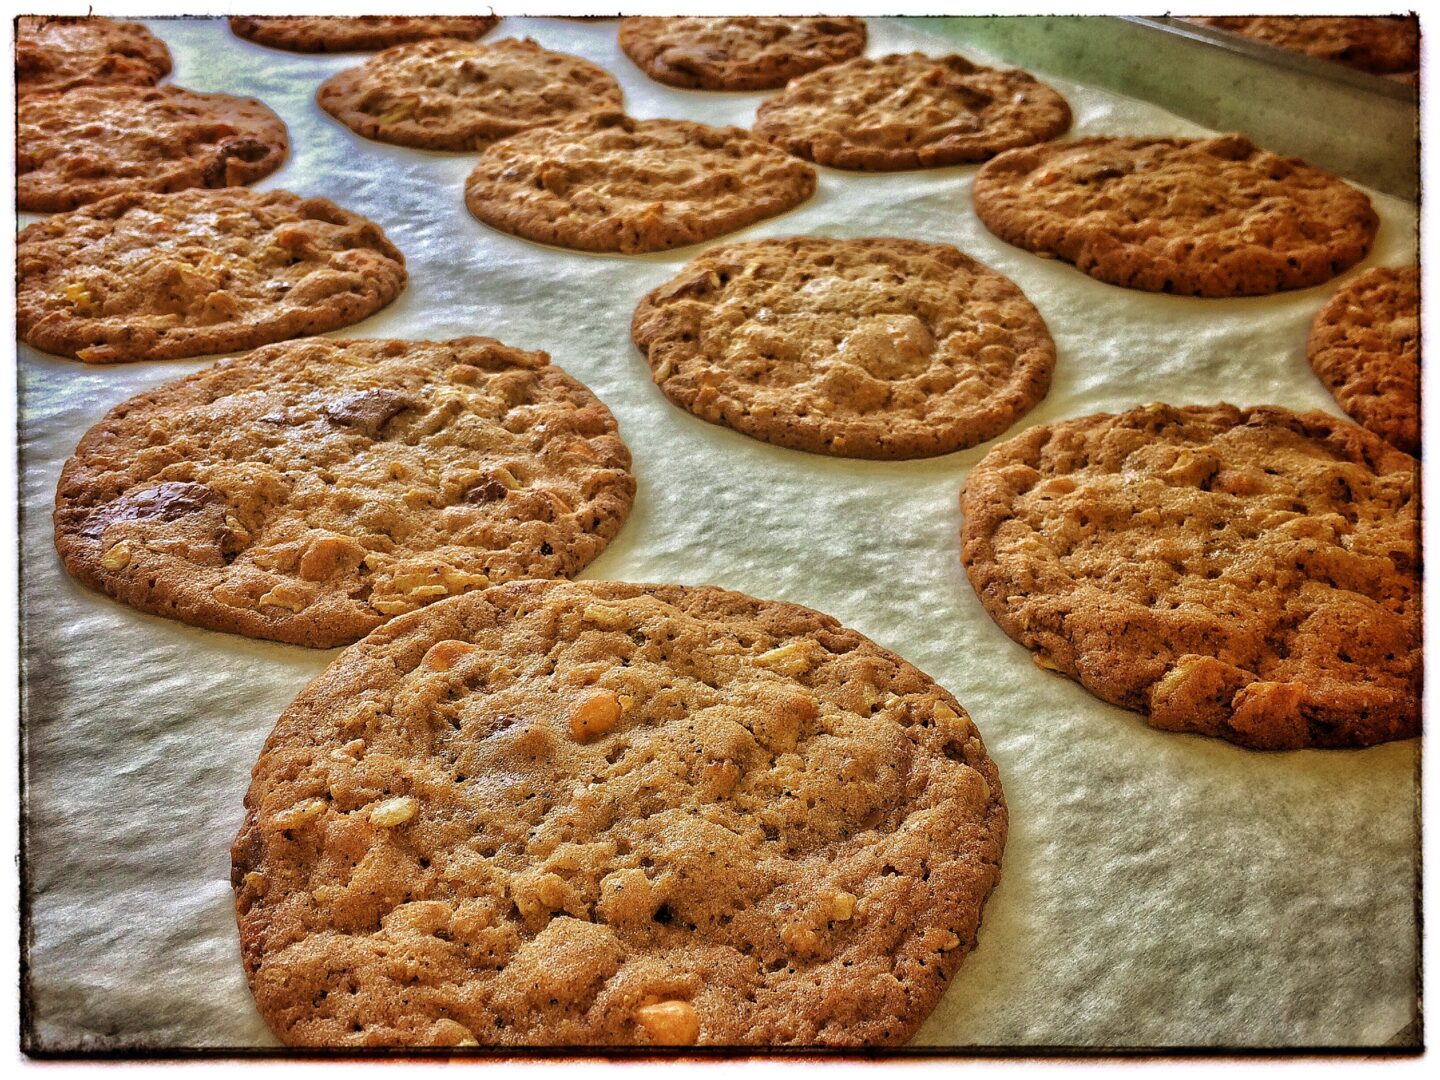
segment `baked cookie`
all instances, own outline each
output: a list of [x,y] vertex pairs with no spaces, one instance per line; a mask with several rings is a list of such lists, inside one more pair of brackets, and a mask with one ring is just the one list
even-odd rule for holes
[[402,44],[436,38],[476,40],[491,30],[500,19],[496,15],[475,16],[322,16],[230,17],[230,27],[236,35],[266,46],[300,52],[340,52],[379,50]]
[[476,150],[522,130],[558,122],[577,113],[619,108],[623,97],[618,83],[606,71],[576,56],[546,50],[530,40],[505,39],[488,45],[455,40],[430,40],[388,49],[358,67],[342,71],[323,83],[316,96],[320,106],[361,136],[395,144],[431,150]]
[[814,169],[752,138],[743,128],[718,128],[683,120],[636,120],[619,113],[594,113],[551,127],[524,132],[488,147],[466,182],[465,197],[470,211],[489,226],[535,241],[579,250],[633,254],[658,251],[711,239],[796,207],[815,193]]
[[1215,736],[1256,749],[1363,746],[1416,735],[1420,732],[1421,645],[1417,462],[1361,427],[1320,412],[1298,414],[1285,409],[1147,405],[1119,415],[1098,415],[1030,429],[994,449],[970,472],[963,495],[962,559],[979,599],[1007,634],[1033,651],[1038,666],[1065,674],[1105,701],[1145,714],[1153,727]]
[[1309,363],[1347,414],[1406,453],[1420,454],[1419,273],[1416,267],[1401,268],[1382,267],[1371,269],[1342,288],[1318,313],[1311,328],[1307,349]]
[[1366,72],[1386,75],[1416,71],[1419,66],[1419,44],[1418,21],[1413,17],[1347,16],[1224,16],[1196,17],[1192,21],[1237,34],[1297,53],[1342,64]]
[[627,17],[621,21],[618,38],[622,49],[649,77],[661,83],[682,88],[727,91],[751,91],[779,88],[792,78],[861,54],[867,38],[864,21],[858,18],[794,17]]
[[1261,295],[1320,284],[1365,258],[1378,228],[1378,218],[1364,193],[1297,158],[1284,158],[1262,150],[1238,134],[1205,139],[1096,137],[1011,151],[984,165],[973,181],[975,211],[987,228],[1005,241],[1047,257],[1062,258],[1098,280],[1130,288],[1204,297]]
[[917,1029],[976,940],[983,903],[997,880],[1008,820],[997,773],[973,724],[954,698],[905,661],[819,612],[715,589],[583,581],[513,583],[464,596],[396,620],[344,653],[282,714],[257,763],[232,861],[243,962],[261,1014],[284,1042],[310,1046],[539,1045],[897,1045]]
[[313,338],[263,348],[136,396],[116,407],[86,435],[62,472],[55,501],[56,546],[68,570],[81,581],[140,610],[217,630],[317,647],[350,643],[392,617],[450,595],[512,579],[573,574],[590,562],[619,530],[634,496],[629,458],[609,411],[588,389],[537,353],[520,351],[483,337],[439,342]]
[[17,325],[21,338],[36,348],[94,363],[177,358],[244,349],[283,339],[324,332],[358,322],[391,302],[405,286],[403,258],[375,224],[320,197],[307,199],[284,191],[255,192],[242,188],[215,190],[193,189],[172,194],[134,193],[119,195],[30,225],[17,236]]
[[1014,283],[949,246],[889,238],[843,240],[799,236],[711,248],[643,300],[633,316],[632,337],[649,362],[654,380],[673,402],[703,418],[778,445],[841,456],[895,459],[943,454],[977,444],[1002,432],[1046,394],[1055,360],[1055,347],[1040,315]]
[[100,17],[22,16],[15,21],[16,99],[35,92],[60,92],[82,86],[115,85],[151,86],[169,73],[173,64],[166,45],[138,23],[119,23]]
[[16,167],[17,207],[23,211],[53,212],[67,210],[117,194],[135,191],[168,192],[197,187],[222,187],[248,184],[277,170],[289,152],[286,126],[276,114],[258,100],[221,94],[202,94],[168,85],[157,87],[81,87],[62,94],[28,95],[17,103]]
[[783,92],[760,105],[754,129],[755,135],[815,163],[849,170],[892,171],[981,162],[1007,150],[1050,139],[1068,130],[1072,117],[1066,101],[1055,91],[1023,71],[980,67],[957,55],[934,58],[918,53],[888,55],[879,59],[857,58],[792,80]]

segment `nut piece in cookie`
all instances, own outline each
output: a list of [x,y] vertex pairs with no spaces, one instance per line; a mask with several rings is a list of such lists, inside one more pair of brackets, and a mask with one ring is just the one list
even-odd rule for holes
[[862,19],[821,17],[628,17],[621,21],[618,38],[623,51],[652,79],[676,87],[724,91],[761,90],[783,87],[789,79],[860,54],[866,42],[866,29]]
[[1362,746],[1415,736],[1420,730],[1421,645],[1417,462],[1359,426],[1319,412],[1299,414],[1275,406],[1252,408],[1149,405],[1118,415],[1103,414],[1037,427],[997,446],[968,475],[963,496],[962,561],[980,600],[1006,633],[1036,653],[1037,664],[1075,679],[1105,701],[1143,713],[1153,727],[1216,736],[1256,750]]
[[1055,348],[1041,316],[1013,283],[950,246],[891,238],[847,239],[797,237],[726,245],[710,249],[642,300],[632,320],[632,336],[650,364],[653,379],[673,402],[703,418],[778,445],[841,456],[895,459],[943,454],[974,445],[1002,432],[1046,394],[1055,360]]
[[379,50],[406,43],[437,38],[475,40],[489,32],[499,20],[496,15],[479,16],[233,16],[229,21],[232,32],[239,36],[270,47],[302,52],[340,52]]
[[117,85],[152,86],[172,70],[171,58],[166,45],[138,23],[119,23],[100,17],[20,16],[15,23],[16,100],[29,94],[62,92],[83,86]]
[[[286,1044],[317,1047],[512,1046],[894,1046],[913,1035],[977,940],[983,906],[999,877],[1008,820],[998,772],[969,718],[951,696],[907,662],[820,613],[711,588],[584,581],[520,581],[462,595],[393,621],[342,654],[282,714],[255,768],[231,862],[244,968],[261,1014]],[[576,739],[573,724],[592,713],[604,722]]]

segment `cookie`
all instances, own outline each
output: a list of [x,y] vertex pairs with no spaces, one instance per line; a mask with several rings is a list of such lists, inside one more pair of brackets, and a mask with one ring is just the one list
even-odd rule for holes
[[289,149],[286,126],[275,113],[258,100],[221,94],[201,94],[170,85],[158,87],[81,87],[62,94],[29,95],[17,103],[17,207],[24,211],[52,212],[68,210],[120,193],[142,191],[169,192],[190,188],[247,185],[280,167]]
[[1419,43],[1418,22],[1415,17],[1335,16],[1272,16],[1224,16],[1196,17],[1192,21],[1315,58],[1334,62],[1375,74],[1389,75],[1416,71],[1419,66]]
[[16,99],[32,93],[60,92],[83,86],[116,85],[151,86],[171,71],[171,56],[164,43],[138,23],[119,23],[99,17],[22,16],[15,21]]
[[395,144],[431,150],[475,150],[520,131],[557,122],[578,113],[621,107],[622,93],[618,84],[605,70],[577,57],[544,49],[531,40],[505,39],[488,45],[455,40],[433,40],[395,47],[377,55],[361,66],[338,73],[325,82],[316,94],[319,105],[361,136]]
[[817,178],[812,168],[754,139],[740,127],[718,128],[682,120],[636,120],[619,113],[594,113],[551,127],[524,132],[488,147],[466,182],[465,199],[472,214],[492,227],[533,241],[586,251],[638,254],[687,245],[720,236],[798,206],[814,193]]
[[1014,283],[949,246],[889,238],[843,240],[799,236],[712,247],[640,302],[632,321],[632,337],[649,362],[654,380],[673,402],[705,419],[781,446],[841,456],[896,459],[942,454],[974,445],[1002,432],[1046,394],[1055,360],[1055,347],[1039,314]]
[[284,191],[254,192],[241,187],[212,191],[197,188],[172,194],[136,193],[120,195],[29,225],[17,239],[17,325],[21,338],[36,348],[94,363],[175,358],[230,351],[335,329],[360,321],[395,299],[407,281],[402,257],[375,224],[322,198],[305,199]]
[[1309,335],[1306,355],[1313,369],[1348,415],[1406,453],[1420,454],[1419,274],[1417,268],[1373,268],[1346,285],[1317,313]]
[[619,39],[622,50],[652,79],[674,87],[723,91],[751,91],[779,88],[792,78],[861,54],[867,38],[864,21],[857,18],[717,17],[627,17],[620,22]]
[[1262,150],[1238,134],[1205,139],[1096,137],[1011,151],[982,166],[973,184],[974,207],[984,225],[1003,240],[1043,256],[1064,259],[1098,280],[1134,289],[1207,297],[1262,295],[1323,283],[1366,257],[1378,228],[1378,218],[1364,193],[1297,158],[1284,158]]
[[998,446],[970,472],[963,495],[962,559],[979,599],[1007,634],[1031,650],[1038,666],[1073,678],[1104,701],[1143,713],[1154,728],[1215,736],[1256,750],[1362,746],[1419,735],[1422,652],[1417,461],[1355,424],[1318,412],[1298,414],[1285,409],[1148,405],[1117,415],[1099,415],[1033,428]]
[[442,598],[510,579],[572,575],[594,559],[621,527],[634,495],[629,456],[608,410],[588,389],[539,354],[513,349],[485,337],[440,342],[314,338],[266,347],[138,395],[118,406],[86,435],[62,472],[56,498],[56,544],[65,566],[77,579],[140,610],[212,629],[320,648],[352,642],[387,620]]
[[997,880],[1008,820],[996,769],[962,706],[919,670],[824,614],[712,588],[587,582],[518,582],[463,596],[394,621],[344,653],[282,714],[257,763],[232,861],[243,961],[260,1013],[285,1043],[310,1046],[523,1045],[898,1045],[917,1029],[976,940],[983,903]]
[[755,135],[817,164],[852,170],[892,171],[981,162],[1007,150],[1050,139],[1068,130],[1072,117],[1066,101],[1055,91],[1023,71],[980,67],[957,55],[934,58],[918,53],[888,55],[879,59],[857,58],[790,81],[783,92],[760,105],[754,129]]
[[499,20],[496,15],[479,16],[320,16],[230,17],[230,28],[236,35],[266,46],[300,52],[340,52],[379,50],[402,44],[437,38],[476,40],[491,30]]

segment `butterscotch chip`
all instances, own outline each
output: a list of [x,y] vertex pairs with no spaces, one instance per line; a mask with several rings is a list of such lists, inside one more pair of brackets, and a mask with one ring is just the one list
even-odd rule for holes
[[1419,66],[1419,41],[1418,22],[1415,17],[1353,16],[1225,16],[1195,17],[1193,21],[1291,51],[1376,74],[1396,74],[1416,71]]
[[17,106],[16,163],[17,209],[44,212],[64,211],[123,192],[169,192],[198,187],[212,188],[245,185],[268,175],[280,166],[289,150],[286,126],[275,113],[258,100],[222,94],[200,94],[170,85],[158,87],[95,87],[21,98]]
[[338,52],[378,50],[401,44],[436,38],[477,39],[493,28],[499,20],[496,15],[478,16],[320,16],[230,17],[230,27],[235,34],[263,45],[300,52]]
[[47,93],[64,91],[83,86],[117,85],[152,86],[171,71],[172,61],[166,45],[138,23],[119,23],[99,17],[22,16],[16,20],[16,99],[38,92]]
[[988,229],[1007,242],[1044,256],[1064,259],[1098,280],[1135,289],[1210,297],[1258,295],[1320,284],[1360,261],[1368,252],[1380,223],[1367,197],[1359,190],[1297,158],[1283,158],[1260,149],[1240,135],[1204,139],[1096,137],[1011,151],[982,166],[973,184],[975,210]]
[[557,122],[578,113],[621,107],[622,95],[618,84],[605,70],[577,57],[544,49],[531,40],[505,39],[488,45],[455,40],[433,40],[390,48],[357,67],[338,73],[321,85],[316,98],[321,107],[362,136],[400,145],[437,150],[476,150],[520,131]]
[[[629,456],[610,413],[590,391],[539,354],[513,349],[485,337],[434,342],[314,338],[262,348],[122,402],[85,436],[61,473],[55,508],[56,545],[67,569],[84,583],[139,609],[203,627],[322,648],[352,642],[392,616],[499,581],[573,574],[592,560],[618,531],[634,498]],[[445,640],[422,659],[427,671],[469,671],[474,653],[462,640]],[[446,374],[460,364],[475,369],[470,381],[457,385]],[[512,477],[515,487],[493,482],[500,469]]]
[[[819,612],[706,587],[525,581],[469,594],[393,621],[344,653],[283,713],[256,766],[232,860],[243,961],[260,1013],[286,1044],[330,1047],[444,1045],[441,1020],[460,1026],[482,1045],[895,1045],[915,1032],[976,940],[983,904],[997,880],[1008,820],[997,771],[977,734],[939,721],[938,704],[961,716],[959,704],[916,668]],[[570,737],[568,710],[575,676],[599,664],[601,688],[635,701],[614,727],[583,743]],[[421,661],[440,641],[475,644],[475,665],[436,673]],[[817,660],[801,677],[758,664],[757,658],[801,641]],[[417,810],[399,829],[374,825],[375,802],[410,797]],[[584,613],[598,604],[627,612],[627,628],[599,629]],[[290,807],[320,800],[324,811],[301,830],[282,827]],[[331,751],[364,737],[359,759]],[[357,729],[356,700],[371,703]]]
[[957,54],[937,58],[913,52],[874,59],[859,57],[792,80],[780,94],[759,106],[755,135],[815,163],[846,169],[877,171],[916,169],[984,161],[1004,151],[1052,138],[1068,129],[1072,118],[1066,101],[1054,90],[1023,71],[979,67]]
[[170,194],[136,192],[118,195],[28,226],[17,237],[17,324],[21,337],[35,348],[96,363],[175,358],[244,349],[279,340],[331,330],[360,321],[395,299],[407,281],[402,256],[375,224],[324,199],[234,188],[214,191],[196,189]]
[[858,55],[864,48],[867,34],[863,20],[854,18],[734,17],[629,17],[620,21],[619,42],[626,54],[652,79],[673,86],[695,89],[740,91],[780,88],[791,78]]
[[492,227],[535,241],[582,250],[633,254],[663,250],[711,239],[800,205],[814,193],[817,178],[812,168],[760,142],[738,127],[718,128],[682,120],[635,120],[618,113],[596,113],[555,126],[526,131],[488,147],[466,182],[465,199],[473,215]]
[[641,301],[632,321],[632,336],[649,361],[654,379],[672,401],[701,417],[775,444],[821,453],[870,458],[908,458],[952,452],[998,435],[1045,395],[1055,360],[1054,345],[1040,315],[1013,283],[950,246],[898,239],[795,238],[734,244],[710,249]]
[[1417,461],[1357,425],[1317,412],[1298,414],[1285,409],[1149,405],[1118,415],[1098,415],[1031,429],[995,448],[970,472],[963,496],[962,559],[979,598],[1005,632],[1105,701],[1140,712],[1157,728],[1211,735],[1257,749],[1361,746],[1417,735],[1420,728],[1421,644]]
[[1306,355],[1312,368],[1350,416],[1408,454],[1420,454],[1420,353],[1419,330],[1420,305],[1418,269],[1373,268],[1340,289],[1317,314],[1310,331]]

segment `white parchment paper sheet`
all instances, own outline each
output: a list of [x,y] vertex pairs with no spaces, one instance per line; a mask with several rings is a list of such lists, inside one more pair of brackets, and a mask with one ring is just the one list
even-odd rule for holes
[[[1013,822],[1002,881],[987,907],[979,942],[915,1043],[952,1046],[1312,1046],[1386,1044],[1416,1016],[1417,742],[1351,752],[1252,753],[1209,739],[1160,733],[1035,665],[984,614],[958,564],[959,488],[987,446],[925,462],[838,461],[769,446],[691,417],[661,396],[627,334],[634,302],[698,253],[698,247],[650,258],[599,257],[540,247],[491,230],[467,215],[460,191],[475,156],[416,152],[359,139],[312,103],[317,84],[358,58],[292,55],[235,39],[221,20],[151,20],[174,54],[177,85],[260,96],[291,126],[293,157],[262,185],[329,197],[379,222],[408,258],[411,284],[395,305],[342,335],[442,338],[479,332],[550,354],[610,405],[633,452],[640,491],[629,524],[586,577],[713,584],[823,609],[909,659],[956,693],[972,714],[1001,770]],[[34,1034],[41,1048],[274,1046],[242,979],[227,871],[251,764],[282,707],[335,655],[223,635],[140,614],[70,581],[53,552],[49,512],[60,467],[82,433],[116,402],[209,361],[88,367],[22,349],[24,623],[27,688],[29,955]],[[1208,301],[1124,291],[1000,243],[981,227],[969,204],[974,167],[872,176],[824,170],[811,203],[734,236],[892,235],[952,243],[1015,279],[1046,317],[1059,349],[1050,396],[1015,428],[1146,402],[1267,404],[1337,410],[1304,361],[1305,330],[1333,285],[1263,299]],[[748,125],[763,95],[675,91],[645,79],[617,47],[614,23],[508,18],[491,36],[525,36],[596,61],[621,79],[630,113]],[[1150,105],[1053,79],[1075,108],[1075,134],[1200,133]],[[1376,196],[1384,224],[1368,266],[1413,260],[1414,207]],[[869,55],[916,48],[940,55],[951,46],[920,28],[872,19]]]

